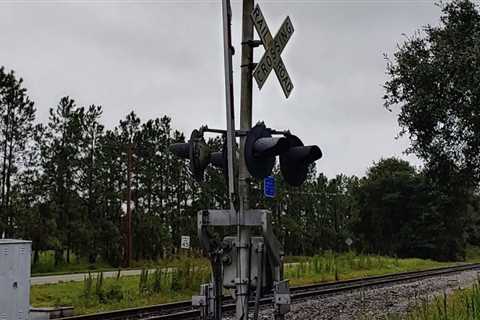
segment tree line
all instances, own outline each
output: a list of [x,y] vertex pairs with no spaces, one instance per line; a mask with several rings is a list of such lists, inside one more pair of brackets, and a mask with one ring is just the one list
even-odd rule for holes
[[[70,97],[62,97],[57,105],[50,108],[48,122],[44,124],[35,122],[35,107],[28,95],[22,79],[17,77],[15,73],[2,67],[0,71],[1,165],[0,172],[1,202],[0,215],[0,236],[8,238],[24,238],[33,240],[34,263],[38,261],[38,254],[45,250],[54,250],[56,263],[69,262],[72,253],[94,262],[100,257],[113,265],[121,264],[124,249],[126,226],[127,175],[129,152],[131,155],[134,259],[154,259],[175,253],[182,234],[196,235],[195,224],[196,212],[202,208],[224,206],[225,199],[222,175],[212,171],[208,182],[199,186],[189,178],[188,167],[169,152],[169,147],[173,142],[185,141],[183,133],[173,129],[168,116],[142,122],[133,111],[114,128],[107,130],[101,122],[102,109],[99,105],[80,106]],[[208,143],[221,145],[220,139],[213,139]]]
[[[174,156],[169,150],[171,143],[185,141],[185,135],[172,127],[172,119],[166,116],[144,122],[132,111],[112,129],[105,129],[101,122],[102,109],[99,105],[79,106],[69,97],[63,97],[55,107],[50,108],[48,123],[35,123],[35,107],[22,83],[13,72],[0,68],[1,165],[0,169],[1,199],[0,235],[32,239],[35,263],[41,250],[54,250],[57,263],[70,260],[71,252],[92,262],[101,259],[113,265],[121,265],[125,242],[128,159],[131,151],[133,239],[133,259],[155,259],[176,254],[179,247],[181,235],[190,235],[196,247],[196,213],[205,208],[224,208],[228,205],[224,174],[220,169],[208,168],[204,183],[197,183],[190,176],[188,164]],[[277,195],[274,199],[264,198],[262,181],[252,181],[251,207],[270,209],[275,230],[288,255],[312,255],[325,250],[343,251],[350,249],[345,240],[352,239],[353,248],[367,252],[404,256],[417,256],[441,259],[462,259],[467,239],[476,244],[476,223],[479,213],[479,197],[473,191],[468,194],[468,200],[450,192],[431,179],[426,169],[419,171],[403,160],[388,157],[373,165],[364,177],[340,175],[330,179],[312,167],[307,180],[301,188],[294,188],[285,184],[277,167],[274,172],[277,183]],[[208,140],[213,149],[220,149],[223,144],[221,137]]]
[[[325,250],[348,251],[347,238],[352,240],[354,249],[371,253],[453,260],[464,259],[467,244],[479,245],[480,183],[480,55],[477,47],[480,42],[480,15],[474,3],[468,0],[456,0],[442,4],[441,25],[425,27],[400,45],[392,58],[387,57],[387,75],[384,100],[386,109],[399,108],[400,135],[407,135],[411,141],[409,151],[424,161],[424,168],[416,168],[404,160],[393,158],[380,159],[369,168],[364,177],[338,175],[330,179],[312,167],[307,180],[300,189],[285,185],[276,167],[277,196],[271,200],[263,196],[261,181],[253,181],[250,193],[251,208],[270,208],[276,233],[289,255],[311,255]],[[34,262],[38,261],[38,252],[53,249],[56,263],[69,261],[72,252],[93,262],[100,258],[115,266],[121,264],[125,239],[125,205],[127,197],[127,175],[130,152],[133,196],[133,259],[156,259],[177,253],[181,235],[192,235],[193,244],[198,247],[196,236],[196,213],[204,208],[226,208],[228,203],[223,172],[208,167],[204,183],[198,184],[191,179],[187,164],[173,156],[168,147],[173,143],[185,141],[185,134],[174,128],[170,117],[142,120],[132,111],[113,128],[106,129],[101,121],[102,109],[100,105],[80,106],[70,97],[63,97],[50,111],[47,123],[36,123],[34,102],[30,99],[21,78],[2,67],[0,76],[0,236],[33,239]],[[218,151],[222,146],[221,136],[207,142]]]

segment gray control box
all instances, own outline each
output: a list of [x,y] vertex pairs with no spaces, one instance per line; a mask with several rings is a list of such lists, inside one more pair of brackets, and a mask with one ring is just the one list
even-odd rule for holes
[[29,320],[30,278],[31,254],[31,242],[22,240],[0,239],[0,320]]
[[[235,288],[236,272],[237,255],[236,248],[236,242],[237,238],[233,236],[229,236],[224,238],[224,243],[227,243],[229,248],[225,253],[223,257],[223,284],[225,288],[231,289]],[[250,257],[250,286],[254,289],[257,285],[257,279],[259,272],[258,267],[261,265],[259,259],[257,248],[264,243],[263,237],[251,237],[251,241],[250,248],[251,252]],[[265,286],[266,282],[266,270],[263,270],[262,285]]]

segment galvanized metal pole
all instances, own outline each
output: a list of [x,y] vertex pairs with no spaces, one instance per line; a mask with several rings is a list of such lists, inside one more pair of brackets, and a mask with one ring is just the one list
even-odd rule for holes
[[235,185],[236,181],[235,172],[235,125],[234,102],[233,77],[233,67],[232,58],[234,51],[232,44],[231,31],[231,20],[232,14],[231,9],[230,0],[222,0],[223,23],[224,37],[224,54],[225,76],[226,107],[227,139],[228,178],[228,185],[230,205],[231,210],[235,209],[236,188]]
[[[243,320],[248,319],[248,312],[249,266],[249,256],[250,236],[248,228],[241,225],[245,220],[245,214],[249,207],[249,201],[248,197],[249,189],[249,173],[245,162],[244,153],[244,149],[246,137],[241,137],[240,142],[239,177],[239,195],[240,205],[237,214],[237,232],[238,236],[237,243],[237,278],[236,293],[237,297],[236,306],[236,319]],[[251,15],[254,9],[254,0],[243,0],[242,29],[242,46],[241,69],[241,98],[240,129],[247,131],[252,128],[252,89],[253,51],[252,42],[254,35],[254,27]]]
[[[227,143],[228,185],[230,205],[230,210],[235,210],[236,188],[235,184],[237,180],[235,176],[235,125],[234,102],[233,79],[233,67],[232,58],[234,51],[232,44],[231,31],[231,20],[232,16],[230,0],[222,0],[223,26],[225,78],[226,115],[227,132],[226,137]],[[222,311],[223,285],[221,267],[217,261],[216,265],[217,269],[215,282],[215,319],[222,320]]]

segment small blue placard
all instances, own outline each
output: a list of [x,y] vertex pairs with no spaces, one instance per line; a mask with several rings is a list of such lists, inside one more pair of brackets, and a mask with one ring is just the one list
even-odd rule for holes
[[265,178],[264,179],[264,193],[265,197],[272,198],[274,198],[276,194],[275,178],[273,176],[269,176]]

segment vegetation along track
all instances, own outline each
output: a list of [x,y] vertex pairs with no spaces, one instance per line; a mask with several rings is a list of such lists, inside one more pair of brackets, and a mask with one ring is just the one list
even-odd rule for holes
[[[392,274],[333,282],[293,287],[291,289],[292,301],[306,299],[310,297],[341,293],[347,291],[412,281],[464,271],[471,270],[480,269],[480,264],[464,264],[456,266],[419,271]],[[146,307],[120,310],[116,311],[63,318],[60,320],[116,320],[139,319],[157,320],[184,319],[197,319],[199,315],[199,311],[191,306],[191,301],[182,301],[179,302]],[[226,298],[223,308],[225,313],[234,310],[235,306],[230,298]],[[272,303],[272,298],[267,296],[261,299],[260,303],[263,305],[268,305]]]

